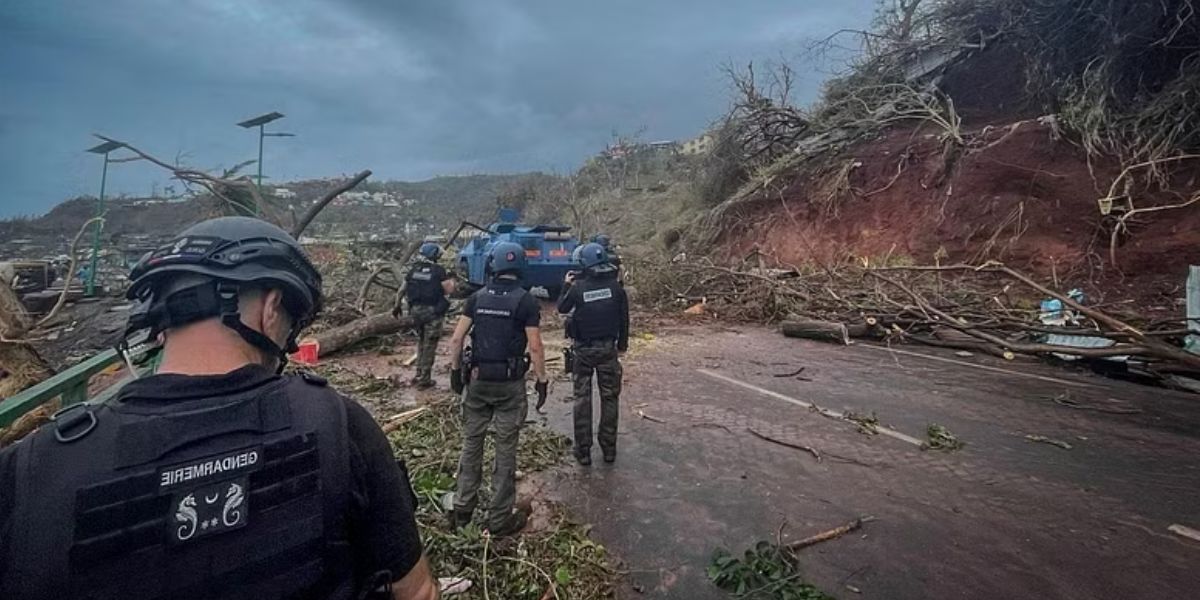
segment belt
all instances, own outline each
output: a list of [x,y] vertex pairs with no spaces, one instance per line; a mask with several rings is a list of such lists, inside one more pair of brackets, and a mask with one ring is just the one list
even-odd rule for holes
[[579,345],[601,345],[616,344],[616,338],[596,338],[594,339],[578,340],[577,343]]

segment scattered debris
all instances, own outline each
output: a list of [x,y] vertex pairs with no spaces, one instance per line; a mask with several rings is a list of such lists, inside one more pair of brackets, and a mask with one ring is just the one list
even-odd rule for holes
[[795,377],[801,375],[807,368],[802,366],[798,369],[792,372],[777,374],[773,374],[773,377],[780,378],[786,378]]
[[880,422],[874,410],[867,414],[856,413],[851,411],[845,411],[842,418],[857,425],[860,432],[869,435],[874,435],[879,433],[878,429]]
[[386,419],[382,427],[385,434],[394,431],[405,424],[425,414],[428,410],[428,406],[423,406],[393,416]]
[[874,516],[862,516],[842,525],[808,537],[797,541],[787,543],[785,546],[788,550],[795,551],[820,543],[834,539],[859,529],[866,523],[876,520]]
[[1028,434],[1023,437],[1028,441],[1042,443],[1056,446],[1063,449],[1068,450],[1072,449],[1072,445],[1067,442],[1041,435],[1032,434]]
[[781,323],[780,328],[782,334],[788,337],[837,342],[846,345],[850,345],[850,337],[845,324],[834,322],[811,320],[792,319]]
[[[846,343],[855,337],[881,338],[891,343],[912,342],[1014,360],[1018,354],[1053,357],[1059,355],[1091,359],[1128,357],[1139,370],[1160,378],[1179,373],[1200,373],[1200,355],[1184,350],[1184,320],[1153,320],[1147,316],[1118,314],[1086,303],[1086,298],[1058,292],[1023,273],[992,260],[978,265],[966,264],[915,266],[876,265],[865,259],[861,265],[838,266],[800,276],[793,270],[781,271],[746,265],[741,268],[722,267],[704,259],[668,265],[640,284],[643,292],[662,303],[673,302],[697,289],[705,289],[704,310],[727,318],[780,323],[784,335]],[[1039,321],[1036,299],[1050,297],[1077,316],[1079,325],[1050,326]],[[1090,343],[1062,345],[1050,342],[1086,337]]]
[[756,437],[772,443],[791,448],[807,452],[813,455],[817,462],[821,462],[822,459],[820,453],[814,448],[808,446],[787,442],[767,435],[759,432],[749,427],[747,431]]
[[[400,412],[392,422],[407,420],[388,435],[400,459],[405,461],[418,502],[416,514],[421,535],[434,572],[445,576],[473,581],[469,595],[486,588],[490,598],[538,598],[549,585],[555,588],[558,598],[610,598],[616,577],[604,547],[589,538],[589,526],[570,521],[560,507],[539,499],[532,524],[510,543],[495,543],[476,523],[452,532],[446,530],[443,503],[454,488],[462,435],[458,402],[448,396],[422,407],[419,418],[403,417],[415,411]],[[571,441],[543,426],[529,425],[521,431],[517,468],[527,474],[526,478],[566,460]],[[360,387],[384,385],[392,395],[398,388],[388,380],[375,380],[341,372],[342,379],[358,378]],[[485,445],[484,464],[490,463],[494,452],[490,437]],[[488,485],[482,486],[480,504],[487,505]],[[523,497],[518,503],[528,503],[531,498]],[[327,363],[322,370],[329,370],[333,363]]]
[[441,596],[450,596],[464,593],[471,589],[473,582],[469,579],[462,577],[442,577],[438,579]]
[[739,598],[785,598],[789,600],[833,600],[832,596],[827,595],[811,584],[804,581],[799,571],[796,557],[792,551],[767,541],[760,541],[751,548],[746,550],[741,558],[734,557],[728,550],[720,548],[715,551],[707,569],[708,578],[718,587]]
[[958,450],[964,447],[965,443],[961,441],[953,434],[943,426],[932,422],[927,428],[927,441],[922,445],[922,449],[928,449],[948,451],[953,451]]
[[361,318],[336,328],[323,331],[314,336],[321,350],[323,356],[332,354],[352,345],[372,337],[394,333],[414,326],[415,322],[410,316],[393,317],[389,311]]
[[694,423],[691,427],[699,428],[722,429],[729,433],[733,433],[731,429],[724,425],[718,423],[708,422]]
[[1071,397],[1070,392],[1066,392],[1055,396],[1051,399],[1057,404],[1069,408],[1080,410],[1085,410],[1113,414],[1138,414],[1143,412],[1141,409],[1121,407],[1109,407],[1093,404],[1086,404],[1078,402]]
[[666,421],[656,417],[650,415],[646,413],[643,410],[639,409],[635,412],[643,419],[662,424],[666,424]]
[[1195,529],[1181,524],[1173,524],[1168,527],[1168,531],[1195,541],[1200,542],[1200,530]]

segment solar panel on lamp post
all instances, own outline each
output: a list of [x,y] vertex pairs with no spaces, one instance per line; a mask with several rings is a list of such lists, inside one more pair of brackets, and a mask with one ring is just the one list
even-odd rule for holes
[[[283,118],[285,116],[278,112],[271,112],[266,114],[237,123],[238,126],[248,129],[257,127],[259,131],[258,158],[257,163],[257,175],[256,180],[260,195],[262,194],[263,160],[263,143],[265,137],[294,137],[294,134],[288,133],[269,133],[265,131],[265,125],[276,120]],[[258,211],[257,205],[254,210]]]
[[[124,147],[123,143],[112,141],[107,141],[88,149],[87,152],[103,156],[102,178],[99,195],[97,202],[96,217],[101,217],[104,213],[104,202],[107,172],[109,162],[109,154],[114,150]],[[97,221],[94,226],[89,269],[85,290],[86,296],[93,296],[95,291],[95,284],[102,223]],[[68,280],[64,285],[69,287],[70,283]]]

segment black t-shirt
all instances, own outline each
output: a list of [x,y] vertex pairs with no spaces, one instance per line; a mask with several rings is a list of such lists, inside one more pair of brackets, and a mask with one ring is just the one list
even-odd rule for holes
[[[391,571],[394,581],[402,578],[416,565],[423,552],[415,519],[416,501],[407,475],[396,461],[386,436],[368,412],[355,401],[343,397],[346,408],[351,476],[351,509],[347,519],[349,538],[355,553],[355,572],[361,577],[385,570]],[[154,375],[129,383],[122,392],[122,397],[136,390],[139,403],[151,398],[174,398],[184,389],[190,397],[220,396],[223,392],[246,388],[275,376],[261,366],[247,366],[224,375],[206,376],[190,376],[174,374]],[[16,487],[15,445],[0,452],[0,579],[7,562],[7,553],[21,550],[7,547]],[[157,403],[172,400],[148,400]]]

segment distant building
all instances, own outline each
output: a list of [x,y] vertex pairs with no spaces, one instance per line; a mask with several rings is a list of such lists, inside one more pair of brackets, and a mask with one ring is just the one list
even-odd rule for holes
[[715,141],[711,133],[705,133],[697,137],[683,143],[680,152],[685,155],[690,155],[694,156],[706,154],[712,151]]
[[296,193],[288,188],[275,188],[273,191],[274,196],[281,199],[291,199],[296,197]]

